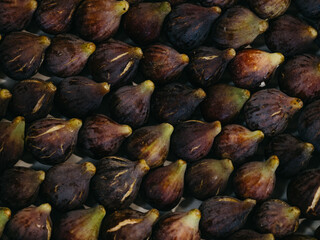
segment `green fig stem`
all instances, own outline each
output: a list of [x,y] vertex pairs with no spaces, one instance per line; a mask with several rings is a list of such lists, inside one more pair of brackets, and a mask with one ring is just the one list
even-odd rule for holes
[[309,33],[312,39],[315,39],[318,35],[318,34],[317,30],[310,26],[307,28],[307,30]]
[[50,214],[50,213],[52,209],[51,205],[48,203],[44,203],[46,204],[43,204],[37,207],[38,210],[45,213]]
[[292,98],[291,103],[290,101],[290,105],[294,111],[296,111],[302,108],[303,107],[303,103],[301,99],[297,98]]
[[96,172],[96,168],[95,165],[90,162],[86,162],[81,165],[84,167],[84,171],[89,173],[91,173],[89,174],[93,176]]
[[73,131],[77,131],[81,128],[82,124],[82,121],[81,120],[76,118],[73,118],[68,121],[68,125],[71,129]]
[[222,11],[221,8],[217,6],[214,6],[209,8],[211,9],[213,13],[220,14],[221,14]]
[[277,156],[274,155],[270,157],[265,163],[268,169],[272,170],[274,173],[279,165],[279,160]]
[[160,124],[160,126],[162,130],[162,135],[166,137],[170,137],[171,136],[174,129],[174,128],[171,124],[167,123],[164,123]]
[[86,56],[90,56],[96,49],[96,45],[94,43],[90,42],[86,43],[85,42],[82,46],[83,53],[84,52],[88,55]]
[[268,22],[265,20],[264,20],[260,22],[259,25],[259,30],[260,34],[264,33],[268,28],[269,26]]
[[155,88],[155,87],[154,83],[150,80],[147,80],[138,85],[141,92],[144,93],[153,93],[153,92]]
[[235,49],[231,48],[225,50],[225,54],[224,55],[227,60],[231,60],[232,59],[236,56],[236,52]]
[[194,91],[194,95],[196,98],[203,99],[206,97],[206,94],[204,90],[200,88]]
[[55,93],[57,89],[55,85],[51,82],[46,82],[47,87],[50,91],[54,93],[54,91]]
[[40,182],[43,182],[45,179],[45,175],[46,175],[44,171],[40,170],[41,171],[37,171],[38,175],[38,178]]
[[186,214],[182,219],[183,222],[188,226],[194,229],[198,229],[199,225],[199,222],[201,218],[201,212],[197,209],[193,209],[186,213]]
[[3,219],[4,217],[7,222],[11,217],[11,210],[9,208],[5,207],[1,207],[0,210],[0,219],[1,219],[0,221],[5,220]]
[[227,172],[231,173],[234,169],[234,167],[232,161],[229,159],[222,159],[224,160],[220,160],[222,164],[226,171]]
[[114,9],[118,16],[120,16],[127,12],[129,8],[129,4],[128,2],[123,0],[124,1],[116,1],[114,7]]
[[306,152],[310,153],[310,154],[314,151],[314,147],[313,144],[309,143],[304,143],[304,146],[303,146]]
[[279,53],[272,53],[268,56],[270,56],[270,59],[271,63],[275,66],[279,66],[283,61],[284,63],[285,58],[283,54]]
[[20,138],[24,139],[25,123],[25,121],[24,117],[19,116],[15,118],[14,118],[12,122],[12,123],[14,127],[14,129],[12,133],[13,136],[22,137]]
[[156,209],[152,209],[148,211],[145,217],[145,218],[149,219],[152,223],[156,221],[159,217],[159,215],[160,215],[158,210]]
[[141,48],[137,47],[132,47],[132,53],[134,53],[134,54],[137,59],[141,59],[143,57],[143,53]]
[[0,94],[0,99],[9,99],[13,96],[12,95],[9,90],[5,89],[1,89]]
[[123,135],[125,137],[129,137],[132,133],[132,128],[128,125],[121,125],[120,130],[120,131]]
[[183,176],[186,170],[187,164],[184,160],[180,159],[176,161],[177,162],[172,163],[172,168],[173,166],[176,170],[177,171],[173,171],[177,174],[178,177],[181,174],[183,174]]
[[212,127],[213,133],[214,136],[218,135],[221,131],[222,130],[221,123],[220,121],[215,121],[211,123]]
[[106,82],[102,82],[101,84],[100,82],[101,89],[101,93],[104,95],[110,92],[110,84]]
[[252,131],[250,135],[250,139],[251,138],[257,141],[257,142],[261,142],[264,138],[264,133],[260,130],[255,130],[257,131]]
[[256,200],[252,199],[246,199],[242,202],[245,204],[247,204],[251,207],[255,206],[256,204]]
[[139,160],[137,166],[143,173],[147,173],[150,169],[150,168],[147,163],[144,159],[140,159],[142,160]]
[[244,98],[247,99],[249,99],[251,95],[250,91],[245,89],[243,89]]
[[181,56],[181,60],[184,64],[188,64],[189,63],[189,59],[188,55],[184,54],[179,55]]
[[47,36],[40,36],[39,39],[39,43],[46,47],[48,47],[51,43],[50,37],[49,39]]
[[161,2],[159,8],[159,10],[162,14],[163,12],[164,18],[170,11],[171,13],[171,7],[170,3],[165,1],[166,2]]
[[292,216],[292,218],[299,218],[301,212],[299,208],[295,207],[289,207],[287,210],[289,216]]
[[29,5],[27,6],[31,9],[29,10],[36,10],[38,6],[38,2],[36,1],[30,1]]

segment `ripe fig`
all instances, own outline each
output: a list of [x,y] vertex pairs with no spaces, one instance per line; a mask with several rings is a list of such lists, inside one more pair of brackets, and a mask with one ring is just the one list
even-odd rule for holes
[[0,120],[6,115],[9,103],[11,101],[12,97],[12,95],[9,90],[5,89],[1,89],[0,87]]
[[242,229],[231,235],[227,240],[275,240],[274,235],[270,233],[271,234],[261,234],[256,232],[252,230],[246,229]]
[[318,0],[294,0],[295,5],[302,14],[306,17],[311,18],[316,18],[316,19],[320,17],[320,1]]
[[0,207],[0,238],[2,237],[5,227],[7,223],[11,217],[11,210],[8,208],[4,207]]
[[201,4],[202,5],[206,7],[217,6],[224,9],[227,8],[228,8],[234,5],[239,1],[237,0],[198,0]]
[[291,0],[273,0],[269,1],[261,0],[247,0],[248,3],[253,10],[257,15],[263,19],[273,19],[278,17],[285,13],[289,7],[291,2]]

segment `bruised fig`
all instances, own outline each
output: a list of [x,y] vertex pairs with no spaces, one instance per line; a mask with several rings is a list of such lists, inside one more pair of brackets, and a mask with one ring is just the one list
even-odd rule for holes
[[156,44],[157,45],[152,45],[148,47],[144,50],[144,54],[143,58],[141,62],[141,68],[142,72],[147,79],[150,79],[156,84],[162,85],[171,82],[180,76],[184,68],[188,65],[189,61],[189,57],[185,54],[181,54],[172,48],[164,45]]
[[183,122],[177,125],[172,135],[171,144],[172,150],[174,154],[178,157],[190,162],[196,161],[206,156],[210,152],[215,137],[220,133],[221,129],[221,125],[219,121],[208,123],[202,121],[194,120],[188,120],[190,121]]
[[44,63],[44,65],[49,72],[57,76],[62,77],[66,77],[78,75],[83,69],[90,55],[95,51],[96,47],[94,43],[87,42],[74,35],[70,34],[66,34],[62,35],[57,35],[52,39],[52,43],[46,52]]
[[320,16],[320,1],[318,0],[294,0],[295,5],[304,16],[310,18],[314,18],[318,19]]
[[8,208],[4,207],[0,207],[0,238],[2,237],[5,227],[7,223],[11,217],[11,210]]
[[217,6],[224,9],[227,8],[228,8],[234,5],[239,1],[237,0],[198,0],[202,5],[206,7]]
[[246,223],[248,215],[256,204],[256,200],[248,199],[241,201],[235,198],[222,196],[218,196],[209,199],[203,202],[200,207],[201,214],[202,216],[200,222],[200,229],[203,236],[209,238],[224,238],[240,229]]
[[298,235],[291,235],[283,238],[283,240],[315,240],[317,239],[309,236],[301,235],[296,234]]
[[168,122],[174,125],[178,123],[189,119],[198,106],[204,99],[207,96],[203,89],[194,89],[184,84],[178,83],[172,83],[162,87],[155,91],[153,96],[151,108],[155,117],[157,121],[162,122]]
[[1,41],[0,46],[0,62],[3,72],[11,78],[15,80],[20,80],[29,78],[36,74],[42,63],[44,58],[44,54],[51,41],[48,37],[35,35],[27,32],[14,32],[5,36],[5,38]]
[[166,28],[165,28],[168,39],[176,48],[186,51],[196,48],[203,44],[209,34],[211,27],[213,23],[219,16],[221,12],[220,8],[215,6],[208,8],[188,3],[184,3],[174,7],[172,11],[168,16],[166,20]]
[[163,22],[165,18],[171,10],[170,2],[143,2],[136,5],[131,6],[127,13],[124,15],[123,22],[124,30],[133,41],[141,45],[146,45],[158,40],[162,29]]
[[56,88],[55,85],[48,81],[33,79],[29,80],[24,80],[20,82],[15,85],[12,91],[12,98],[10,107],[12,111],[15,115],[23,116],[27,122],[31,122],[38,119],[46,117],[52,109],[54,101],[54,96],[56,92]]
[[113,212],[112,214],[107,216],[103,221],[100,232],[102,240],[111,240],[109,239],[118,240],[145,240],[149,238],[151,234],[153,226],[157,220],[159,216],[158,210],[154,209],[149,210],[147,213],[143,213],[130,209],[124,209],[126,210],[121,210]]
[[213,29],[212,36],[213,41],[218,44],[218,46],[225,48],[233,48],[237,49],[241,47],[245,47],[253,42],[257,36],[263,33],[267,30],[268,26],[268,22],[258,17],[250,10],[244,7],[240,6],[235,6],[227,10],[216,22]]
[[242,229],[231,235],[227,240],[275,240],[274,235],[270,233],[271,234],[261,234],[256,232],[252,230],[246,229]]
[[262,0],[247,0],[251,8],[257,15],[263,19],[273,19],[278,17],[285,13],[289,7],[291,2],[291,0],[268,0],[270,1]]
[[288,124],[289,119],[298,111],[302,108],[303,102],[299,99],[290,97],[283,93],[279,90],[274,88],[269,89],[261,90],[252,95],[248,102],[244,105],[244,114],[246,123],[250,130],[255,130],[260,129],[267,136],[273,136],[278,134],[284,131]]
[[150,168],[154,168],[162,165],[165,161],[169,151],[170,142],[170,138],[174,129],[173,126],[167,123],[163,123],[159,125],[147,126],[138,129],[134,131],[132,135],[128,138],[126,148],[127,153],[132,160],[144,159],[147,163]]
[[9,103],[12,97],[12,95],[9,90],[5,89],[0,89],[0,120],[5,116],[8,108]]
[[44,118],[34,122],[27,130],[26,139],[26,147],[37,160],[42,163],[49,165],[53,165],[64,162],[71,156],[76,145],[78,132],[82,124],[81,120],[77,119],[73,119],[67,120],[56,118]]
[[88,78],[80,76],[74,76],[62,80],[58,86],[57,93],[55,98],[58,105],[64,114],[71,117],[83,117],[93,112],[98,109],[101,103],[103,98],[110,90],[110,86],[107,82],[98,83]]
[[229,177],[233,170],[233,166],[231,160],[227,159],[222,160],[208,159],[198,161],[193,164],[187,169],[185,178],[187,188],[191,192],[192,196],[196,197],[197,199],[204,200],[217,195],[224,191],[227,185]]
[[310,48],[310,46],[316,38],[318,34],[316,30],[312,27],[306,24],[297,18],[289,15],[283,15],[271,22],[268,30],[265,34],[265,42],[267,46],[271,51],[276,52],[280,52],[287,56],[292,56],[301,53]]
[[97,168],[97,174],[93,177],[91,187],[95,196],[96,200],[108,209],[113,210],[127,208],[135,199],[138,193],[143,176],[150,170],[145,160],[140,160],[134,162],[124,158],[116,157],[108,157],[101,159]]
[[160,210],[165,211],[171,210],[173,208],[180,202],[183,193],[184,185],[184,177],[187,165],[185,161],[181,160],[177,160],[169,165],[158,168],[150,172],[145,178],[142,184],[142,188],[147,202],[152,206]]
[[284,56],[280,53],[269,53],[261,50],[255,49],[244,49],[237,53],[236,57],[230,62],[229,68],[234,84],[238,87],[249,89],[255,89],[265,87],[269,82],[273,74],[278,67],[284,60]]
[[173,240],[177,239],[190,240],[201,240],[199,229],[199,223],[201,216],[201,212],[197,209],[193,209],[187,212],[180,212],[168,213],[161,217],[155,226],[152,236],[152,239],[157,240]]

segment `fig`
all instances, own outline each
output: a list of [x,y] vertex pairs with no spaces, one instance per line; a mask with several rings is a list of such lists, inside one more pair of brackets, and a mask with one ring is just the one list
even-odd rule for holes
[[271,53],[264,51],[256,49],[245,49],[238,52],[235,58],[230,62],[229,69],[231,74],[232,80],[236,86],[241,88],[252,89],[252,90],[264,87],[268,84],[273,74],[278,67],[284,60],[284,56],[280,53]]
[[279,90],[274,88],[267,89],[261,90],[253,94],[249,101],[245,104],[244,109],[244,114],[246,123],[250,130],[255,130],[260,129],[267,136],[274,136],[283,132],[287,127],[289,119],[298,111],[303,107],[303,103],[300,99],[291,97],[288,96]]
[[76,145],[78,132],[82,124],[81,120],[77,119],[73,119],[67,120],[56,118],[44,118],[36,121],[28,128],[25,141],[27,150],[40,162],[47,165],[53,165],[64,162],[71,156]]
[[31,77],[37,73],[43,61],[44,57],[44,53],[51,41],[48,37],[35,35],[27,32],[12,32],[3,39],[0,44],[0,64],[4,73],[14,80],[18,80],[27,79]]
[[278,17],[285,13],[289,7],[291,2],[291,0],[273,0],[269,1],[261,0],[247,0],[248,3],[255,13],[260,17],[264,19],[273,19]]
[[150,170],[145,160],[140,160],[134,162],[124,158],[116,157],[107,157],[102,159],[101,159],[97,168],[97,174],[93,177],[91,186],[96,199],[99,202],[108,209],[112,210],[121,209],[127,208],[135,199],[138,193],[143,176]]
[[153,114],[157,121],[162,122],[168,122],[174,125],[178,123],[189,119],[196,109],[206,96],[206,94],[202,88],[194,89],[184,84],[178,83],[172,83],[164,86],[160,88],[156,89],[151,102],[151,109]]
[[3,234],[5,227],[7,223],[11,217],[11,210],[8,208],[4,207],[0,207],[0,239]]
[[180,123],[176,127],[172,135],[171,144],[171,149],[176,156],[185,160],[191,162],[201,159],[207,155],[211,149],[214,140],[216,136],[220,133],[221,129],[221,125],[219,121],[208,123],[202,121],[196,120],[191,120]]
[[301,53],[310,48],[310,46],[316,38],[318,34],[316,30],[312,27],[303,22],[297,18],[290,15],[283,15],[271,22],[268,30],[265,34],[265,42],[267,46],[271,51],[276,52],[280,52],[286,56],[293,56],[297,54]]
[[314,235],[317,239],[320,239],[320,228],[319,227],[315,230]]
[[6,115],[9,103],[12,98],[12,95],[9,90],[5,89],[1,89],[0,87],[0,120]]
[[186,162],[180,159],[174,162],[169,165],[160,167],[152,171],[150,171],[143,181],[142,186],[143,192],[146,198],[146,201],[152,206],[162,211],[166,211],[170,210],[176,206],[180,201],[183,193],[184,185],[184,177],[187,165]]
[[158,40],[161,32],[163,23],[165,18],[171,10],[170,2],[143,2],[129,7],[131,8],[128,11],[124,16],[123,21],[123,26],[125,31],[131,39],[135,42],[140,45],[147,45]]
[[168,213],[161,217],[155,226],[152,236],[152,239],[157,240],[172,240],[176,239],[191,240],[201,240],[199,229],[199,223],[201,216],[201,212],[197,209],[193,209],[187,212],[180,212]]
[[269,198],[273,192],[274,188],[275,188],[276,178],[275,172],[279,164],[279,160],[277,156],[271,156],[269,159],[263,162],[259,162],[255,161],[243,164],[240,168],[237,169],[234,176],[233,181],[234,190],[237,196],[241,198],[249,198],[254,199],[258,201],[263,201]]
[[213,197],[222,193],[226,189],[229,177],[233,170],[233,165],[230,159],[225,159],[221,160],[209,159],[204,159],[194,163],[187,169],[185,177],[186,184],[187,188],[196,199],[204,200]]
[[127,125],[121,125],[106,116],[101,114],[97,114],[89,117],[85,120],[84,124],[79,133],[79,145],[82,150],[90,156],[97,159],[115,154],[119,149],[121,145],[126,138],[131,135],[132,129]]
[[217,6],[224,9],[227,8],[228,8],[234,5],[239,1],[237,0],[199,0],[199,1],[202,5],[206,7]]
[[126,151],[132,160],[144,159],[147,163],[150,168],[154,168],[162,165],[165,161],[169,151],[170,142],[170,138],[174,129],[173,126],[167,123],[162,124],[142,127],[134,131],[132,135],[128,138],[126,146]]
[[231,122],[236,119],[247,100],[250,98],[250,92],[247,90],[224,84],[219,84],[208,87],[206,91],[207,95],[203,102],[201,104],[201,111],[203,118],[207,121],[212,121],[219,120],[222,124],[226,124]]
[[268,21],[261,19],[257,16],[250,10],[244,7],[240,6],[235,6],[226,10],[224,14],[215,22],[211,38],[219,47],[226,48],[232,48],[237,49],[241,47],[245,47],[253,42],[257,36],[263,33],[267,30],[268,26]]
[[221,12],[220,8],[215,6],[208,8],[189,3],[184,3],[174,7],[171,13],[169,13],[166,20],[165,29],[168,39],[171,43],[175,47],[184,51],[191,50],[203,44],[207,38],[209,34],[211,27],[213,23],[219,16]]
[[256,232],[252,230],[246,229],[242,229],[231,235],[227,240],[275,240],[274,235],[270,233],[271,234],[261,234]]
[[304,16],[310,18],[316,18],[316,19],[320,17],[320,1],[318,0],[294,0],[295,5]]
[[283,238],[283,240],[315,240],[317,239],[309,236],[297,234],[295,235],[291,235]]
[[61,34],[54,37],[51,44],[47,50],[45,56],[44,65],[49,72],[57,76],[62,77],[68,77],[78,75],[83,69],[90,55],[95,51],[96,47],[94,43],[87,42],[74,35],[70,34]]
[[12,98],[10,108],[15,115],[23,116],[27,122],[31,122],[38,119],[46,117],[52,109],[54,101],[54,97],[56,92],[56,88],[54,84],[48,81],[39,80],[35,79],[30,79],[21,81],[14,85],[12,92]]

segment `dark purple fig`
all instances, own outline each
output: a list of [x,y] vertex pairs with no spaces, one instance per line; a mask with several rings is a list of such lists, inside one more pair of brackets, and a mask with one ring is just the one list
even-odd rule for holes
[[292,235],[282,238],[284,240],[315,240],[317,239],[309,236],[297,234],[298,235]]
[[24,167],[14,167],[5,171],[2,175],[0,179],[0,198],[3,203],[13,209],[21,209],[29,206],[36,200],[40,188],[40,184],[44,181],[45,177],[45,171],[36,171],[32,169]]
[[44,118],[36,121],[28,128],[25,141],[26,141],[26,147],[39,162],[49,165],[53,165],[64,162],[71,156],[76,145],[78,132],[82,124],[81,120],[77,119],[73,119],[67,120],[56,118]]
[[100,82],[107,82],[111,85],[113,89],[128,84],[136,74],[138,68],[139,62],[143,55],[142,50],[138,47],[134,47],[120,41],[110,40],[108,42],[98,45],[96,50],[90,58],[89,63],[89,67],[94,80]]
[[219,50],[215,48],[209,47],[204,47],[204,46],[196,49],[191,52],[190,58],[190,62],[187,68],[188,74],[190,74],[190,81],[194,84],[203,87],[207,87],[219,81],[227,66],[230,60],[235,57],[236,53],[234,49]]
[[271,22],[268,30],[265,34],[265,42],[267,46],[271,51],[276,52],[280,52],[287,56],[292,56],[301,53],[310,48],[310,46],[316,38],[318,34],[316,30],[312,27],[306,24],[297,18],[289,15],[284,15]]
[[310,18],[319,18],[320,16],[320,1],[318,0],[294,0],[295,5],[304,16]]
[[106,0],[84,0],[80,5],[77,10],[75,17],[75,23],[76,29],[80,36],[90,41],[99,42],[106,40],[111,37],[116,33],[118,29],[120,24],[121,16],[128,11],[129,7],[129,3],[124,0],[120,1],[112,0],[104,1]]
[[255,130],[260,129],[267,136],[273,136],[283,132],[286,128],[288,124],[289,119],[298,111],[302,108],[303,104],[301,100],[297,98],[293,98],[288,96],[279,90],[274,88],[269,89],[261,90],[252,95],[248,102],[244,105],[244,114],[246,123],[250,130]]
[[280,53],[271,53],[256,49],[244,49],[237,53],[236,57],[230,62],[229,68],[234,84],[238,87],[249,89],[256,89],[264,87],[268,84],[273,74],[278,67],[284,60],[284,56]]
[[162,122],[168,122],[174,125],[178,123],[189,119],[196,109],[206,96],[206,94],[202,88],[194,89],[184,84],[178,83],[171,83],[160,88],[156,90],[153,96],[151,108],[153,114],[157,121]]
[[292,207],[285,202],[277,199],[272,199],[263,203],[259,207],[255,213],[254,220],[256,226],[259,231],[263,233],[272,233],[275,237],[280,238],[289,235],[293,233],[298,229],[299,223],[300,210],[296,207]]
[[51,41],[48,37],[35,35],[27,32],[14,32],[5,36],[5,38],[1,41],[0,46],[0,63],[2,67],[3,72],[11,78],[18,80],[27,79],[31,77],[38,72],[38,70],[43,62],[45,50],[49,46]]
[[314,235],[318,240],[320,239],[320,226],[315,230]]
[[150,168],[154,168],[162,165],[165,161],[169,151],[170,142],[170,138],[174,129],[173,126],[167,123],[162,124],[142,127],[134,131],[132,135],[128,138],[126,148],[127,153],[130,157],[130,159],[135,160],[144,159],[147,163]]
[[217,195],[221,194],[225,189],[227,185],[229,177],[233,170],[233,166],[231,160],[227,159],[222,160],[208,159],[197,161],[197,162],[193,164],[187,169],[185,179],[187,188],[191,192],[192,196],[196,197],[197,199],[204,200]]
[[55,226],[53,239],[60,240],[98,240],[99,232],[101,224],[106,212],[103,206],[99,205],[98,206],[91,208],[84,209],[71,211],[63,215],[59,222]]
[[214,153],[217,157],[222,158],[227,158],[231,160],[237,166],[245,162],[257,152],[258,146],[260,142],[264,139],[264,135],[262,131],[258,130],[256,131],[252,131],[240,125],[233,124],[223,127],[221,133],[215,138],[213,147]]
[[269,159],[263,162],[252,162],[246,163],[236,170],[234,175],[233,182],[234,190],[237,196],[241,198],[249,198],[254,199],[258,201],[262,201],[268,199],[274,191],[276,181],[276,177],[275,172],[279,164],[279,160],[277,156],[271,156]]
[[0,89],[0,120],[5,116],[8,108],[9,103],[12,97],[12,95],[9,90],[5,89]]
[[149,238],[151,234],[153,226],[159,217],[159,213],[157,209],[152,209],[146,213],[142,213],[131,209],[124,209],[126,210],[115,211],[110,215],[106,216],[102,224],[100,232],[102,240],[111,240],[109,239],[118,240],[145,240]]
[[96,200],[106,207],[106,208],[111,210],[122,209],[127,208],[135,199],[138,193],[143,176],[150,170],[145,160],[140,160],[134,162],[124,158],[116,157],[107,157],[102,159],[101,159],[97,168],[97,173],[93,178],[91,188],[95,196]]
[[114,119],[120,123],[127,124],[134,128],[140,127],[146,123],[147,123],[149,117],[151,96],[153,92],[155,87],[153,81],[148,80],[139,84],[135,84],[130,86],[126,86],[122,87],[113,93],[109,101],[109,106],[111,115]]
[[104,96],[110,91],[110,86],[107,82],[98,83],[86,77],[78,76],[74,76],[62,80],[58,86],[57,92],[55,98],[58,105],[64,114],[71,117],[84,117],[98,109],[102,101]]
[[81,149],[85,152],[90,156],[96,159],[116,154],[124,140],[132,134],[132,130],[130,126],[126,125],[121,125],[106,116],[101,114],[97,114],[87,118],[84,123],[83,126],[79,132],[79,139],[78,143]]
[[217,120],[221,122],[222,124],[226,124],[231,122],[236,119],[239,114],[245,103],[250,97],[250,92],[247,90],[224,84],[218,84],[209,87],[206,91],[207,96],[201,104],[201,113],[205,120],[209,122]]
[[22,157],[24,149],[25,127],[25,122],[23,117],[17,117],[11,121],[13,122],[8,122],[4,121],[0,122],[0,133],[1,131],[0,138],[0,173],[7,169],[11,167],[18,162],[18,160]]
[[41,187],[41,191],[43,195],[50,204],[57,209],[63,211],[67,211],[82,207],[87,198],[89,191],[89,187],[90,181],[96,171],[96,167],[90,162],[86,162],[81,164],[71,163],[62,163],[54,166],[47,171],[45,179]]
[[10,108],[15,115],[23,116],[27,122],[31,122],[38,119],[46,117],[52,109],[54,101],[54,97],[56,90],[55,85],[48,81],[33,79],[29,80],[24,80],[20,82],[15,85],[12,91],[12,98]]
[[257,36],[263,33],[267,30],[268,26],[268,22],[256,16],[253,12],[246,8],[241,6],[235,6],[227,10],[216,22],[213,29],[212,36],[212,40],[221,47],[226,48],[233,48],[237,49],[241,47],[247,46],[253,42]]
[[176,48],[186,51],[191,50],[203,44],[207,38],[209,34],[211,27],[213,23],[219,16],[221,12],[220,8],[215,6],[208,8],[189,3],[184,3],[174,7],[172,11],[168,16],[166,20],[165,28],[168,39]]
[[228,8],[234,5],[239,1],[237,0],[198,0],[203,6],[208,7],[217,6],[224,9],[227,8]]
[[0,238],[2,237],[5,227],[7,223],[11,217],[11,210],[8,208],[4,207],[0,207]]
[[270,233],[271,234],[261,234],[256,232],[252,230],[246,229],[242,229],[231,235],[227,240],[275,240],[274,236]]
[[285,13],[289,7],[290,6],[291,0],[270,0],[266,1],[264,0],[246,0],[250,6],[253,11],[260,17],[264,19],[273,19],[278,17]]
[[202,216],[200,222],[200,229],[203,236],[207,238],[224,238],[232,234],[242,228],[246,222],[249,214],[252,210],[256,204],[256,200],[248,199],[241,201],[235,198],[222,196],[218,196],[209,199],[203,202],[200,207],[201,214]]
[[147,202],[152,206],[160,210],[165,211],[171,210],[173,208],[180,202],[183,193],[184,185],[184,177],[187,165],[185,161],[181,160],[177,160],[169,165],[158,168],[148,173],[144,180],[142,184],[142,188]]
[[314,148],[312,144],[304,142],[288,134],[281,134],[276,136],[270,141],[265,150],[266,156],[268,157],[272,155],[278,156],[280,163],[277,169],[277,173],[281,176],[290,177],[294,176],[308,165],[310,159],[311,159]]
[[196,120],[188,120],[190,121],[183,122],[177,125],[172,135],[171,144],[172,149],[171,149],[176,156],[190,162],[196,161],[203,158],[208,154],[211,149],[214,140],[216,136],[220,133],[221,129],[221,125],[219,121],[208,123],[202,121]]
[[94,43],[87,42],[74,35],[68,34],[60,35],[53,37],[50,47],[47,50],[45,56],[44,65],[49,72],[57,76],[62,77],[68,77],[78,75],[83,69],[90,55],[95,51],[96,47]]
[[152,236],[152,240],[173,240],[177,239],[190,240],[201,240],[199,229],[199,223],[201,216],[201,212],[197,209],[193,209],[187,212],[178,212],[168,213],[161,217],[155,226]]
[[133,41],[141,45],[146,45],[156,41],[159,37],[162,29],[163,22],[165,18],[171,10],[170,2],[145,2],[143,3],[139,3],[130,7],[128,11],[124,16],[123,21],[124,30]]

